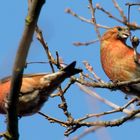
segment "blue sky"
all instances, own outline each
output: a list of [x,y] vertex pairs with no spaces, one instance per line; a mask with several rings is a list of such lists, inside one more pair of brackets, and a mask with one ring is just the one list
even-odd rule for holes
[[[89,9],[87,8],[88,4],[88,0],[83,1],[79,0],[74,1],[68,0],[55,1],[47,0],[41,12],[38,24],[42,30],[45,38],[53,55],[55,56],[55,52],[58,51],[60,56],[64,59],[67,64],[74,60],[77,60],[77,66],[83,68],[84,68],[82,61],[87,60],[93,66],[96,73],[104,80],[109,81],[101,67],[100,60],[99,49],[100,51],[100,44],[98,43],[89,46],[81,47],[77,47],[73,46],[73,42],[79,41],[83,42],[93,40],[97,38],[94,30],[93,26],[87,23],[82,22],[64,12],[66,8],[70,8],[76,13],[89,19],[91,17]],[[16,0],[14,1],[1,1],[0,12],[1,21],[0,24],[0,44],[1,48],[0,57],[0,77],[2,77],[11,74],[12,65],[14,61],[14,57],[24,28],[24,22],[27,12],[27,1],[20,1]],[[22,118],[19,122],[20,140],[36,140],[40,139],[61,140],[69,140],[64,135],[64,128],[57,124],[51,124],[46,120],[42,117],[37,114],[30,117]],[[79,88],[73,85],[66,95],[70,112],[71,112],[74,117],[77,118],[81,117],[89,113],[95,113],[109,110],[110,108],[87,95],[83,92],[79,90]],[[125,138],[126,140],[136,139],[140,129],[140,123],[138,119],[124,124],[118,127],[114,127],[101,130],[86,136],[81,140],[89,140],[93,139],[98,140],[102,140],[106,137],[106,140],[120,140]],[[47,61],[47,58],[42,47],[34,37],[27,61]],[[54,99],[50,98],[41,111],[51,116],[56,117],[61,119],[65,119],[61,110],[57,106],[60,102],[59,98]],[[119,105],[123,105],[126,101],[124,99],[124,95],[118,91],[110,92],[109,90],[97,89],[92,89],[104,97],[110,100]],[[25,73],[45,72],[50,71],[49,65],[34,64],[29,66],[25,71]],[[110,19],[106,16],[98,11],[97,18],[98,23],[105,25],[111,26],[122,25],[115,21]],[[99,3],[103,6],[113,14],[119,17],[119,13],[114,8],[111,0],[105,1],[97,0],[93,3]],[[139,23],[140,21],[137,20],[139,16],[138,7],[133,7],[132,10],[131,21]],[[4,116],[0,115],[0,132],[5,130]],[[119,1],[119,3],[124,10],[127,15],[127,8],[124,3],[133,1],[123,0],[125,1]],[[87,128],[85,127],[76,132],[69,136],[69,139],[83,132]],[[108,119],[116,118],[121,114],[116,114],[109,117],[101,118],[102,119]],[[139,35],[139,31],[132,33],[138,36]],[[102,34],[105,30],[101,29]],[[87,72],[86,70],[83,71]]]

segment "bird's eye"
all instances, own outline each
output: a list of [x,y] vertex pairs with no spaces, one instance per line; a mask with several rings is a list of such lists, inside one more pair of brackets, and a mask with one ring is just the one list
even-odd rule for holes
[[122,31],[122,28],[120,27],[116,28],[119,30],[117,31]]

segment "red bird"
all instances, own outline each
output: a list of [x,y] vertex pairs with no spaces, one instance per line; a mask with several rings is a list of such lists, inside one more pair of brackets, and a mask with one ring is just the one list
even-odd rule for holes
[[[140,53],[139,55],[136,51],[136,48],[138,44],[139,43],[132,42],[133,47],[128,46],[126,43],[126,39],[129,37],[130,33],[129,29],[125,27],[121,27],[117,26],[106,31],[102,37],[101,39],[101,43],[100,54],[102,66],[104,70],[107,75],[113,82],[122,81],[129,81],[138,78],[140,78],[140,62],[139,64],[140,57]],[[131,94],[136,95],[140,97],[140,84],[133,84],[133,85],[122,87],[121,90],[127,94]],[[136,39],[135,37],[134,40]]]
[[[75,68],[76,62],[74,61],[69,65],[61,70],[55,73],[50,74],[44,73],[29,74],[23,75],[21,90],[20,91],[19,96],[18,115],[21,116],[25,116],[32,115],[40,110],[43,105],[47,100],[49,96],[65,79],[78,73],[82,71],[81,69],[77,69]],[[0,80],[0,113],[2,114],[6,114],[6,101],[9,94],[10,90],[11,77],[10,76]]]

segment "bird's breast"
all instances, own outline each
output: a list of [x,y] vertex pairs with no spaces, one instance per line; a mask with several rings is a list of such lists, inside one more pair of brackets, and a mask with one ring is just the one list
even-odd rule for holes
[[105,72],[109,78],[113,81],[122,81],[131,80],[136,78],[140,76],[140,71],[138,69],[140,69],[140,65],[139,68],[136,67],[136,64],[134,60],[134,52],[132,48],[125,46],[126,45],[119,41],[113,42],[113,41],[111,42],[102,42],[101,45],[101,60],[102,66]]

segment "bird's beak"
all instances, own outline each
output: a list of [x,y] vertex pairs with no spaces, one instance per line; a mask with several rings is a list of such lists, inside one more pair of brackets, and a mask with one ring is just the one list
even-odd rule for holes
[[126,40],[130,35],[130,30],[127,28],[122,28],[121,31],[118,31],[118,36],[117,37],[121,40],[126,41]]
[[122,38],[126,39],[131,35],[127,33],[123,33],[122,36]]
[[127,39],[130,35],[130,30],[128,28],[124,28],[124,30],[122,30],[121,37],[123,39]]

